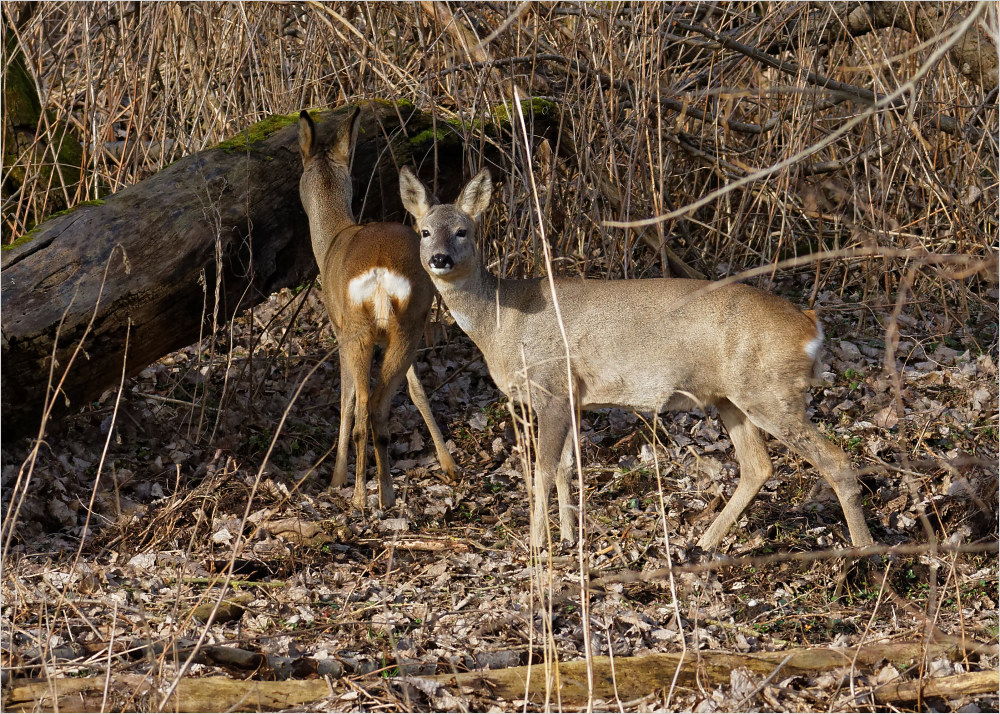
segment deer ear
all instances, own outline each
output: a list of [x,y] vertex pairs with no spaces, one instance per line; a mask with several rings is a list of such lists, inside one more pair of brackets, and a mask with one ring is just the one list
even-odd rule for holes
[[422,218],[436,201],[424,184],[417,178],[406,165],[400,168],[399,179],[400,194],[404,208],[418,221]]
[[477,219],[488,207],[492,191],[492,181],[489,169],[484,167],[463,189],[456,203],[457,207],[472,218]]
[[332,147],[332,154],[334,159],[340,163],[349,166],[352,153],[356,142],[360,120],[361,108],[357,107],[349,117],[338,129],[335,141]]
[[298,136],[300,151],[304,159],[313,155],[314,151],[316,130],[314,122],[306,110],[301,110],[298,125]]

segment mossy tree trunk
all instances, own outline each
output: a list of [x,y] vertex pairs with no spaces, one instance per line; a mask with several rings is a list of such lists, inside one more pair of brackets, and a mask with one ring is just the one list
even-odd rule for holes
[[[4,252],[2,263],[2,400],[4,440],[37,432],[45,401],[53,403],[53,413],[82,406],[118,384],[123,370],[131,376],[169,352],[191,344],[282,287],[298,285],[318,272],[309,242],[307,221],[297,193],[301,168],[294,115],[269,119],[220,146],[180,160],[150,178],[91,205],[80,207],[41,224],[26,243]],[[403,219],[396,174],[400,165],[415,162],[425,179],[432,179],[436,168],[442,198],[454,197],[462,180],[465,151],[454,130],[434,141],[430,117],[407,104],[375,103],[364,112],[354,162],[356,213],[362,221]],[[322,115],[318,128],[325,133],[341,120],[340,110]],[[540,135],[552,128],[551,117],[539,116],[535,124]],[[487,151],[487,161],[501,161]]]
[[[45,122],[35,82],[27,67],[14,30],[7,26],[4,33],[3,82],[3,164],[2,197],[5,204],[21,191],[31,192],[31,202],[26,206],[23,201],[12,201],[12,206],[5,209],[5,223],[9,233],[21,226],[29,228],[43,216],[66,209],[78,191],[83,159],[83,149],[77,137],[65,124],[55,122],[50,115]],[[38,176],[27,176],[25,166],[39,166]],[[49,155],[45,158],[27,161],[21,158],[26,154]],[[24,10],[33,11],[33,4],[29,3]]]

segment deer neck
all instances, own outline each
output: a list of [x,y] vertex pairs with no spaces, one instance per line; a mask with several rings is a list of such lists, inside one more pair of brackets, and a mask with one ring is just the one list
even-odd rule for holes
[[345,236],[350,235],[348,229],[357,225],[352,219],[348,219],[324,224],[320,230],[315,230],[312,226],[310,231],[313,253],[319,266],[325,266],[325,258],[332,247]]
[[333,176],[328,179],[331,185],[330,190],[323,191],[322,196],[334,199],[317,206],[315,210],[309,212],[310,234],[312,247],[318,266],[324,266],[327,253],[340,238],[347,234],[347,229],[357,224],[353,215],[350,178],[346,178],[346,186],[342,177]]
[[499,332],[501,327],[498,311],[498,299],[502,284],[500,279],[480,265],[467,276],[457,281],[434,280],[436,286],[457,324],[481,349],[490,344]]

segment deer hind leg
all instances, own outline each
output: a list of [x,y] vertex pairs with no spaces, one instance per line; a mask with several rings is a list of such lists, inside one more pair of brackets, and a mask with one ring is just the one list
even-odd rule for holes
[[340,405],[340,422],[336,460],[331,483],[331,488],[338,488],[345,485],[347,477],[347,460],[354,414],[355,388],[353,375],[345,356],[342,352],[340,364],[341,382]]
[[413,347],[404,338],[396,334],[390,340],[386,346],[379,375],[371,397],[371,422],[374,439],[379,489],[379,502],[381,508],[389,508],[395,504],[394,492],[389,467],[388,455],[389,433],[388,426],[390,409],[393,396],[397,392],[404,377],[412,368]]
[[556,474],[556,486],[559,506],[560,526],[560,537],[564,542],[575,543],[578,531],[578,508],[573,505],[570,499],[571,493],[570,486],[572,478],[574,461],[574,446],[572,424],[566,435]]
[[870,545],[874,542],[867,525],[861,505],[861,489],[857,477],[846,454],[826,439],[816,426],[810,422],[806,415],[802,399],[789,397],[771,413],[753,414],[751,418],[761,427],[773,435],[813,464],[835,492],[844,512],[853,545],[859,547]]
[[346,345],[342,346],[342,360],[346,361],[353,377],[355,391],[354,408],[354,421],[352,433],[356,453],[355,486],[352,503],[357,510],[364,511],[366,507],[366,450],[369,425],[369,377],[373,353],[373,344],[367,340],[355,342],[345,350]]
[[[548,543],[548,501],[553,483],[560,471],[559,467],[571,424],[568,399],[550,399],[543,407],[536,406],[538,425],[538,433],[536,463],[533,494],[534,499],[531,532],[532,543],[539,548],[546,548]],[[569,487],[568,476],[559,480],[560,516],[560,535],[562,539],[572,542],[574,533],[572,516],[565,522],[562,515],[564,509],[571,508],[569,502]]]
[[453,458],[446,449],[443,436],[435,420],[425,391],[415,372],[412,363],[406,373],[409,395],[421,414],[430,433],[435,447],[439,463],[449,478],[454,479],[458,474],[458,468]]
[[720,543],[733,524],[743,513],[764,484],[772,476],[772,464],[767,452],[765,440],[761,432],[740,409],[728,400],[722,400],[716,406],[733,443],[740,468],[740,479],[733,496],[698,541],[698,546],[707,550],[715,549]]

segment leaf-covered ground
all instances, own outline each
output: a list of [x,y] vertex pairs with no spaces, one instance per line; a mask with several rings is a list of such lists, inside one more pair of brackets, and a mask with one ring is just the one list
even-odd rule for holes
[[[373,489],[368,518],[349,511],[350,488],[327,491],[339,416],[339,382],[335,344],[316,290],[277,295],[205,344],[172,354],[126,382],[120,403],[113,392],[51,431],[32,458],[27,440],[3,451],[4,534],[2,622],[5,675],[16,677],[145,673],[169,681],[180,665],[161,653],[163,643],[198,641],[269,655],[271,669],[255,673],[207,662],[191,664],[187,675],[285,676],[278,666],[334,667],[333,694],[315,707],[336,710],[515,710],[524,703],[497,700],[485,690],[451,693],[404,683],[394,676],[506,667],[540,661],[548,653],[568,661],[585,657],[579,565],[573,553],[532,568],[527,547],[528,514],[522,481],[529,445],[475,349],[446,316],[441,318],[438,344],[422,353],[417,367],[463,474],[454,484],[443,478],[421,417],[402,391],[396,399],[391,424],[396,507],[380,514]],[[586,567],[596,583],[587,605],[592,653],[622,656],[681,650],[775,651],[813,645],[840,647],[918,639],[933,631],[879,587],[869,565],[845,567],[841,560],[759,562],[755,557],[849,546],[839,504],[810,466],[771,440],[775,475],[723,543],[723,554],[749,558],[716,570],[680,573],[675,580],[613,577],[706,560],[691,545],[738,483],[732,447],[716,417],[698,412],[667,414],[655,440],[648,418],[615,410],[584,414],[581,437],[587,504]],[[919,544],[932,537],[953,547],[997,540],[997,380],[995,323],[959,325],[924,304],[901,313],[895,373],[884,370],[886,320],[855,300],[828,291],[819,295],[827,337],[822,379],[813,392],[813,416],[863,470],[866,516],[880,545]],[[887,665],[865,672],[839,671],[761,681],[739,672],[717,687],[662,689],[623,704],[625,709],[872,710],[872,689],[893,680],[997,668],[996,653],[927,661],[918,673]],[[997,644],[997,554],[950,553],[894,556],[886,583],[915,611],[926,612],[939,632]],[[997,709],[996,694],[901,702],[898,708],[974,711]],[[240,605],[204,627],[231,567],[228,597]]]

